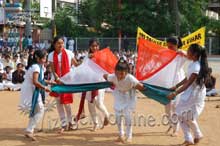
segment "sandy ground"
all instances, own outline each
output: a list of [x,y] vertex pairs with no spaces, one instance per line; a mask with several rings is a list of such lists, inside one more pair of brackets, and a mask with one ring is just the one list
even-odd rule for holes
[[[79,123],[79,129],[76,131],[70,131],[60,135],[55,128],[60,125],[57,122],[58,117],[56,109],[51,107],[52,111],[45,114],[43,125],[43,132],[36,132],[38,142],[32,142],[23,136],[25,127],[27,126],[28,116],[21,114],[17,106],[19,102],[19,92],[1,91],[0,96],[1,101],[0,104],[1,109],[0,112],[0,146],[27,146],[31,145],[42,146],[59,146],[57,145],[68,146],[86,145],[89,146],[96,145],[100,146],[107,145],[126,145],[113,142],[117,137],[117,128],[114,124],[114,117],[111,118],[111,124],[101,130],[91,133],[92,125],[89,121],[86,125],[85,122],[90,120],[85,118],[84,123]],[[183,135],[181,130],[178,137],[171,137],[170,135],[163,133],[167,130],[166,121],[161,118],[164,112],[164,106],[154,101],[144,97],[140,94],[138,94],[138,101],[135,115],[136,125],[133,126],[133,141],[132,145],[143,146],[164,146],[177,145],[183,142]],[[204,135],[204,139],[197,145],[202,146],[220,146],[220,141],[219,137],[220,133],[220,108],[216,108],[216,105],[220,105],[220,97],[211,97],[206,103],[205,109],[199,119],[199,124]],[[114,114],[112,106],[113,104],[113,98],[110,92],[105,94],[105,103],[110,113]],[[219,62],[212,62],[211,65],[213,68],[214,75],[217,76],[218,80],[217,88],[220,89],[219,81],[220,75],[220,71]],[[73,114],[75,114],[78,108],[79,102],[79,95],[75,95],[74,103],[72,106],[73,110]],[[137,121],[139,115],[143,115],[147,121],[146,125],[144,125],[143,118],[140,126]],[[150,115],[155,118],[155,125],[151,127],[148,123],[152,124]],[[89,115],[86,102],[86,115]],[[53,99],[49,97],[48,99],[52,101]],[[40,128],[41,124],[37,127]]]

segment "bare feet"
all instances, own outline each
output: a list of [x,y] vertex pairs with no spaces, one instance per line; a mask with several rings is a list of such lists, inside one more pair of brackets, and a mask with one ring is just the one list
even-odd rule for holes
[[132,142],[132,138],[126,138],[125,143],[127,144],[131,144]]
[[98,130],[99,129],[99,125],[98,124],[94,124],[94,126],[92,130],[90,131],[94,132]]
[[62,126],[59,132],[57,133],[62,134],[63,134],[65,130],[68,130],[68,127],[66,126]]
[[194,145],[192,142],[186,141],[184,143],[179,146],[185,146]]
[[124,136],[120,136],[114,141],[117,142],[125,143]]
[[25,133],[25,137],[26,137],[32,140],[32,141],[36,141],[38,140],[34,137],[33,133],[27,132]]
[[200,142],[203,137],[199,137],[201,138],[195,138],[194,140],[194,144],[196,144]]

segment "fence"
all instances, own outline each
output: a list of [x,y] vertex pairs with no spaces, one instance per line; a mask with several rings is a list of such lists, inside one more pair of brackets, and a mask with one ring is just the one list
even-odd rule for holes
[[[111,50],[115,50],[119,51],[122,49],[136,50],[136,38],[125,38],[127,39],[122,38],[121,40],[117,38],[96,38],[98,39],[100,43],[100,47],[103,48],[107,47],[107,46],[111,48]],[[209,55],[220,55],[220,37],[207,37],[206,40],[206,48]],[[88,45],[89,41],[91,38],[75,38],[75,48],[78,50],[83,50],[88,49]],[[161,40],[166,40],[166,38],[158,38]]]

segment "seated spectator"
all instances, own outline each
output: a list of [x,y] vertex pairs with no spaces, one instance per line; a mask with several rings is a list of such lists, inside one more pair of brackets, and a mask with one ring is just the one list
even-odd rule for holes
[[19,63],[17,64],[17,68],[12,74],[12,83],[15,84],[19,84],[20,83],[21,84],[24,80],[25,71],[23,69],[24,65],[23,67],[23,64]]
[[6,54],[5,57],[2,62],[5,67],[10,66],[13,70],[14,65],[12,59],[11,61],[11,56],[8,54]]
[[24,66],[25,68],[27,65],[27,60],[24,55],[25,54],[21,54],[20,57],[20,64],[21,62]]
[[12,81],[12,70],[13,72],[12,67],[8,66],[5,67],[5,72],[3,74],[3,89],[5,90],[16,91],[20,90],[21,84],[13,84]]
[[206,87],[206,96],[216,96],[217,94],[217,92],[215,88],[216,82],[216,78],[212,76],[212,68],[209,68],[209,72],[208,72],[210,77],[208,81],[207,81],[205,85]]
[[14,70],[19,62],[20,64],[20,60],[18,54],[15,54],[13,58]]
[[10,66],[6,66],[5,68],[5,72],[3,74],[3,80],[10,81],[12,81],[12,74],[13,68]]

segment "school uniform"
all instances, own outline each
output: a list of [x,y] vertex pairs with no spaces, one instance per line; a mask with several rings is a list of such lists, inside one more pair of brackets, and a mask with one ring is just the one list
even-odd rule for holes
[[114,111],[115,109],[116,120],[119,132],[119,136],[124,136],[123,124],[122,120],[123,121],[122,117],[124,116],[125,117],[126,133],[127,138],[132,138],[132,114],[135,110],[136,102],[136,97],[135,93],[136,91],[134,87],[140,82],[135,78],[135,77],[130,74],[127,74],[123,80],[118,80],[115,74],[110,74],[112,75],[108,75],[107,80],[115,85],[115,89],[113,90],[114,102]]
[[[33,94],[35,90],[36,87],[35,86],[33,83],[33,74],[34,72],[38,72],[40,75],[41,70],[39,65],[38,64],[34,64],[27,70],[25,75],[25,79],[21,87],[20,103],[19,106],[22,107],[27,107],[27,105],[30,109],[32,105],[32,100]],[[44,112],[44,106],[42,96],[40,93],[37,99],[36,107],[34,113],[34,115],[30,117],[30,119],[26,131],[32,133],[34,132],[34,129],[37,125],[43,116]],[[42,72],[41,80],[43,80],[44,77]]]
[[[205,105],[206,89],[205,85],[201,85],[203,86],[201,88],[195,81],[181,94],[179,103],[177,104],[176,111],[178,115],[180,122],[181,127],[182,127],[185,139],[185,140],[193,143],[193,138],[191,133],[190,131],[191,129],[194,135],[194,138],[200,138],[203,136],[199,127],[197,120],[199,116],[203,110]],[[201,68],[199,60],[194,62],[190,63],[188,67],[187,78],[188,80],[193,73],[198,74],[199,74],[200,68]]]

